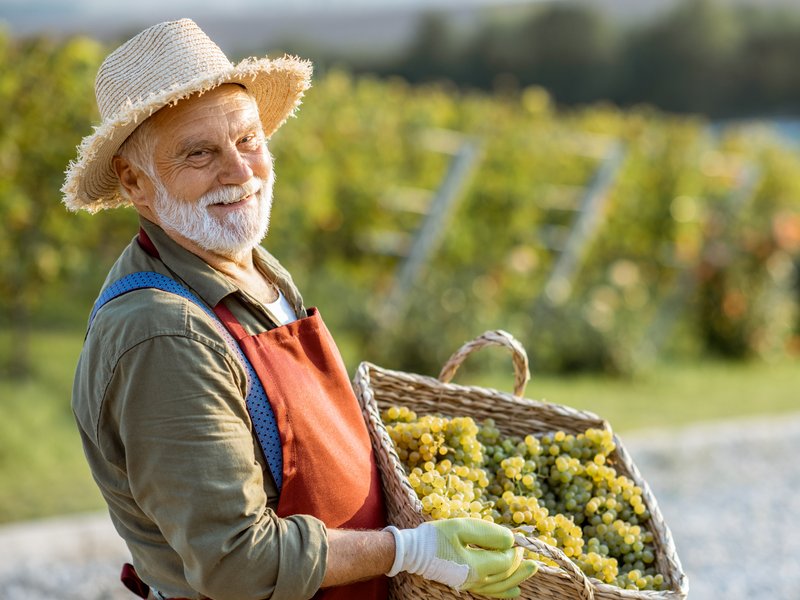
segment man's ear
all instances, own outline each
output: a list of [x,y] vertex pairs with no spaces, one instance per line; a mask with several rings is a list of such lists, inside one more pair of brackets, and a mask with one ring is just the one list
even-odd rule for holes
[[113,157],[112,161],[112,165],[124,190],[127,192],[127,196],[138,210],[143,206],[149,206],[149,198],[146,192],[148,179],[145,173],[124,157],[118,155]]

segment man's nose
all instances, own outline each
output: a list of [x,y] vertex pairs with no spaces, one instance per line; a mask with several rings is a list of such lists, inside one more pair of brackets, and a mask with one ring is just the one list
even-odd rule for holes
[[247,157],[242,155],[237,149],[232,149],[225,153],[218,178],[221,185],[241,185],[252,179],[254,172]]

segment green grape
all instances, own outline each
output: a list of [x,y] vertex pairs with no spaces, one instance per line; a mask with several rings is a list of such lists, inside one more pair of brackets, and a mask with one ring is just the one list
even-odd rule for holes
[[[382,419],[408,476],[408,481],[420,500],[423,512],[434,519],[471,516],[511,527],[530,526],[540,540],[559,548],[589,576],[625,589],[663,590],[668,586],[664,576],[654,570],[655,552],[652,532],[640,525],[650,518],[640,487],[614,469],[612,455],[616,447],[610,430],[591,428],[575,434],[557,430],[540,436],[504,436],[491,418],[478,423],[469,417],[450,417],[439,415],[419,415],[405,407],[393,406],[383,412]],[[527,556],[552,565],[549,559],[526,550]]]

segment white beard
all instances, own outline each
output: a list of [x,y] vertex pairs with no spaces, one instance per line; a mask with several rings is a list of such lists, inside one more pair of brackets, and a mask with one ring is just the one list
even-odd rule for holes
[[[255,177],[243,185],[227,185],[211,191],[194,202],[183,201],[168,192],[160,178],[153,179],[156,192],[153,207],[162,227],[175,232],[207,251],[234,259],[238,258],[252,251],[265,237],[269,227],[274,179],[272,169],[267,180]],[[207,207],[213,204],[234,202],[251,194],[256,194],[256,205],[233,211],[220,219],[211,214]]]

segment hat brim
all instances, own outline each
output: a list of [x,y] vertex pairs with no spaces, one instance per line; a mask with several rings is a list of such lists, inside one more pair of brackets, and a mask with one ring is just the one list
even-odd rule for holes
[[84,138],[78,148],[77,158],[68,167],[62,191],[64,204],[71,211],[86,210],[92,213],[129,204],[120,193],[118,178],[112,167],[112,159],[128,136],[145,120],[160,109],[196,94],[201,94],[227,83],[240,84],[252,94],[258,106],[265,135],[269,137],[291,116],[299,105],[304,93],[310,86],[312,67],[311,62],[288,56],[277,59],[247,59],[222,72],[198,79],[133,102],[117,116],[100,124],[91,135]]

